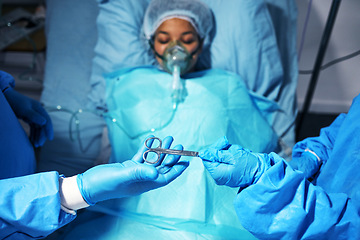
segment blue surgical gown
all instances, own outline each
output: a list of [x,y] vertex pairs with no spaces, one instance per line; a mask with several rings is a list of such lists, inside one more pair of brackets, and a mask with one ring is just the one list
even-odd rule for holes
[[34,239],[44,237],[71,221],[76,217],[65,212],[60,209],[59,180],[59,176],[57,172],[49,172],[45,173],[28,175],[34,172],[35,164],[35,158],[33,149],[26,134],[4,96],[3,92],[8,87],[13,87],[14,81],[0,78],[0,128],[1,132],[0,139],[0,211],[0,239]]
[[234,203],[238,216],[243,226],[260,239],[360,239],[360,176],[359,172],[360,166],[360,141],[357,134],[360,133],[360,97],[356,96],[348,114],[341,114],[329,127],[322,129],[318,137],[305,139],[294,146],[294,154],[297,154],[307,148],[315,152],[323,162],[321,167],[314,181],[310,182],[306,180],[301,172],[295,171],[284,161],[276,155],[272,154],[276,163],[261,178],[259,182],[241,191],[237,196]]
[[35,170],[35,156],[33,148],[26,134],[7,101],[3,93],[8,88],[14,86],[14,79],[5,79],[0,77],[0,86],[1,90],[0,97],[0,134],[1,132],[0,141],[1,158],[0,165],[0,179],[20,176],[33,173]]

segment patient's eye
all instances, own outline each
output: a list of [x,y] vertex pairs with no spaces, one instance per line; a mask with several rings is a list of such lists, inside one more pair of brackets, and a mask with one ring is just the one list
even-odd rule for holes
[[194,39],[188,39],[181,41],[185,44],[190,44],[194,42],[196,40]]
[[166,40],[158,39],[158,42],[161,44],[166,44],[170,41]]
[[192,33],[186,33],[188,34],[184,34],[181,39],[182,43],[187,44],[191,44],[195,42],[196,40],[197,42],[197,36]]
[[168,34],[160,33],[156,35],[155,41],[156,41],[161,44],[167,44],[170,40],[170,36],[169,38]]

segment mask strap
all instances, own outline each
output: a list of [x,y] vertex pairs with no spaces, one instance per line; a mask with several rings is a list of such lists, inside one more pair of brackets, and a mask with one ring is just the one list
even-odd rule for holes
[[155,50],[153,42],[153,38],[151,39],[148,40],[148,41],[151,48],[157,57],[158,57],[164,61],[165,60],[163,56],[161,55]]
[[203,42],[204,39],[200,39],[198,47],[190,54],[191,59],[198,51],[199,51],[202,46]]

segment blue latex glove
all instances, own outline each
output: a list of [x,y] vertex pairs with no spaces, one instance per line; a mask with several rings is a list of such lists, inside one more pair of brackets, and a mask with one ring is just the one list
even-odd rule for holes
[[[96,166],[77,176],[77,181],[79,189],[84,199],[88,204],[92,205],[98,202],[110,199],[134,196],[166,185],[175,179],[188,167],[189,163],[184,161],[179,162],[180,156],[170,155],[167,155],[164,160],[165,155],[161,156],[160,161],[156,164],[149,164],[145,162],[142,157],[143,153],[148,149],[143,144],[135,156],[130,160],[120,163],[107,164]],[[169,136],[164,139],[162,147],[165,148],[170,148],[173,138]],[[182,145],[178,145],[173,148],[175,149],[182,150]],[[152,144],[149,140],[148,144],[149,148]]]
[[30,140],[36,148],[37,147],[41,146],[45,143],[46,139],[53,140],[53,129],[50,117],[42,106],[40,102],[25,96],[19,93],[13,89],[9,87],[4,93],[5,96],[12,109],[18,118],[22,119],[30,125]]
[[0,70],[0,88],[3,92],[10,87],[14,87],[15,85],[15,81],[13,77],[13,76],[6,72]]
[[296,157],[294,155],[292,159],[289,163],[289,164],[293,169],[298,170],[304,173],[306,179],[308,179],[314,176],[319,170],[321,164],[317,157],[312,153],[307,151],[303,151],[300,156]]
[[202,158],[204,165],[218,185],[225,185],[231,187],[246,187],[257,182],[263,173],[272,165],[272,161],[267,154],[256,154],[237,145],[230,145],[228,141],[225,137],[220,139],[214,144],[207,149],[204,150],[199,153],[199,157]]

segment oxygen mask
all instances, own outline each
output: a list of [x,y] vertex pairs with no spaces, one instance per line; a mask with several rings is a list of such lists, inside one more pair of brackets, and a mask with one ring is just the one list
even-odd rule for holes
[[[180,71],[180,75],[182,75],[188,71],[191,65],[192,54],[189,53],[182,43],[176,40],[169,43],[162,56],[164,70],[172,74],[176,71],[178,70]],[[174,68],[178,68],[177,70]]]
[[173,76],[172,87],[172,91],[171,96],[173,104],[173,108],[176,109],[179,103],[183,102],[187,94],[184,84],[184,81],[179,77],[189,71],[193,54],[190,54],[186,48],[184,47],[182,43],[176,40],[169,43],[162,56],[158,56],[162,58],[162,66],[165,71],[169,72]]
[[180,41],[176,40],[170,42],[164,51],[163,56],[157,53],[154,48],[153,42],[149,41],[150,45],[154,51],[155,55],[162,60],[162,65],[161,63],[162,69],[173,75],[172,87],[172,91],[171,96],[173,104],[173,108],[176,109],[179,103],[183,102],[187,94],[184,81],[179,77],[186,73],[190,70],[193,64],[193,56],[199,51],[201,44],[199,44],[198,48],[194,50],[191,54]]

